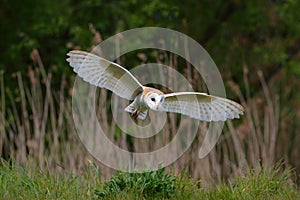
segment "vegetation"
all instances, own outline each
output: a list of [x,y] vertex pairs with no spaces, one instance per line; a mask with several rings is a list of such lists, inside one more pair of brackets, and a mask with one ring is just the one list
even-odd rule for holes
[[75,175],[67,171],[66,174],[54,173],[50,173],[47,171],[43,171],[39,169],[29,165],[25,167],[18,166],[11,159],[9,164],[1,158],[0,171],[0,199],[92,199],[95,188],[97,185],[96,178],[91,176],[92,174],[86,169],[85,173],[81,176]]
[[141,195],[145,198],[152,197],[169,198],[174,195],[174,192],[179,189],[180,184],[183,180],[170,175],[164,173],[164,169],[162,167],[156,171],[139,173],[127,173],[117,172],[112,178],[109,182],[104,183],[103,187],[103,191],[96,192],[99,197],[113,196],[117,195],[121,192],[127,192],[128,190]]
[[[249,1],[224,0],[208,1],[190,0],[186,1],[154,0],[142,3],[135,0],[119,1],[89,0],[85,1],[69,0],[53,0],[9,1],[5,0],[0,2],[0,49],[0,151],[1,159],[0,180],[0,199],[14,199],[21,190],[20,199],[70,199],[81,198],[85,199],[104,198],[132,199],[136,197],[145,198],[235,199],[241,197],[245,199],[265,199],[300,198],[293,181],[299,183],[300,162],[299,158],[300,100],[299,92],[300,62],[299,44],[300,38],[300,1],[295,0]],[[201,122],[196,139],[186,153],[167,169],[175,172],[166,174],[163,170],[138,174],[117,173],[100,163],[90,166],[90,161],[95,162],[84,148],[77,137],[72,114],[72,89],[75,75],[65,61],[67,51],[74,49],[89,50],[103,40],[119,32],[138,27],[147,26],[167,27],[184,33],[195,39],[207,50],[217,65],[222,75],[228,97],[240,102],[245,108],[245,115],[239,120],[228,121],[218,143],[205,159],[198,159],[198,151],[208,124]],[[111,118],[111,112],[101,108],[109,106],[111,92],[99,89],[97,95],[97,114],[103,127],[109,127],[108,138],[123,149],[133,149],[140,152],[148,152],[166,144],[173,138],[178,127],[176,115],[168,115],[168,121],[160,135],[142,141],[132,137],[125,136]],[[156,62],[171,66],[187,77],[196,91],[205,91],[201,76],[182,59],[167,52],[140,50],[121,57],[118,61],[129,69],[141,63]],[[291,167],[295,169],[295,180],[291,181],[291,173],[281,169]],[[284,164],[279,168],[272,168],[276,162],[283,160]],[[184,169],[188,174],[173,175]],[[5,162],[12,157],[14,161]],[[112,178],[106,182],[99,181]]]
[[[18,97],[14,97],[9,90],[1,90],[1,105],[3,109],[0,113],[2,126],[1,131],[0,151],[4,157],[9,158],[12,154],[18,163],[25,164],[30,160],[35,166],[39,166],[43,169],[47,167],[54,171],[63,168],[73,169],[75,172],[87,165],[89,157],[76,135],[75,127],[72,114],[71,99],[66,91],[65,80],[63,75],[59,90],[55,91],[52,81],[52,73],[46,73],[38,51],[34,51],[31,56],[39,62],[38,68],[28,70],[28,77],[30,84],[26,83],[20,72],[15,75],[18,85],[17,91]],[[200,160],[197,153],[207,128],[206,122],[199,127],[199,134],[190,148],[173,166],[177,170],[181,170],[188,163],[190,172],[194,178],[201,178],[205,184],[237,174],[249,166],[255,168],[260,164],[258,160],[266,167],[271,167],[276,160],[280,160],[284,152],[277,153],[279,148],[287,149],[287,143],[280,139],[285,136],[278,130],[293,130],[285,126],[284,122],[289,119],[280,112],[278,99],[272,94],[261,73],[259,73],[263,90],[259,97],[260,102],[255,98],[248,96],[244,97],[236,84],[232,82],[228,84],[241,100],[246,112],[240,124],[228,121],[219,142],[207,157]],[[98,98],[99,102],[96,110],[102,120],[103,127],[110,127],[107,137],[111,140],[119,144],[121,148],[128,149],[133,148],[138,151],[148,152],[153,151],[155,146],[164,146],[169,140],[160,138],[162,134],[165,138],[174,137],[178,124],[167,123],[161,133],[144,141],[133,138],[128,143],[128,137],[123,137],[116,125],[115,121],[108,119],[104,120],[103,107],[109,107],[109,92],[105,90],[99,90]],[[112,170],[100,164],[100,168],[103,172],[104,178],[112,176]],[[248,75],[245,68],[244,78],[245,84],[249,86]],[[0,87],[5,88],[3,73],[0,77]],[[169,115],[170,120],[175,120],[177,115]],[[6,93],[8,97],[10,105],[6,105]],[[290,135],[296,138],[294,144],[297,140],[295,133],[291,132]],[[296,159],[298,154],[290,154]],[[114,152],[106,152],[112,155]],[[291,150],[296,151],[297,147]],[[247,89],[247,94],[251,93]],[[263,124],[260,119],[264,119]]]
[[220,184],[215,188],[199,188],[199,181],[194,181],[185,173],[181,173],[176,176],[171,173],[166,173],[162,168],[155,172],[129,173],[117,172],[110,181],[101,183],[97,178],[98,172],[96,165],[90,164],[81,175],[75,175],[69,172],[59,173],[51,173],[40,170],[31,166],[22,167],[15,164],[11,159],[9,163],[1,159],[0,170],[0,199],[255,199],[298,199],[300,196],[300,192],[296,190],[296,187],[291,178],[291,171],[286,170],[282,171],[278,168],[268,170],[261,168],[255,171],[251,169],[244,175],[225,183]]

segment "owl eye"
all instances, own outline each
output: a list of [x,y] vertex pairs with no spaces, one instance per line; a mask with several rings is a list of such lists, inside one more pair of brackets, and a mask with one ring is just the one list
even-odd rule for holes
[[151,101],[155,102],[155,97],[154,99],[152,96]]

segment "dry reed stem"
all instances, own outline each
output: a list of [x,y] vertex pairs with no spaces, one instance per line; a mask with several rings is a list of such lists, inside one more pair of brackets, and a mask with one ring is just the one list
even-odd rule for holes
[[4,84],[3,71],[0,71],[0,86],[1,90],[0,95],[1,95],[0,114],[0,148],[0,155],[3,155],[3,149],[4,145],[7,141],[7,137],[5,131],[6,119],[5,121],[6,114],[5,116],[6,111],[5,98],[5,89]]
[[[0,155],[13,155],[19,164],[28,162],[27,157],[43,169],[55,170],[70,169],[77,172],[88,163],[91,158],[79,140],[75,129],[72,112],[71,98],[65,95],[65,77],[63,76],[60,88],[57,92],[52,88],[51,73],[46,73],[38,51],[34,51],[31,56],[37,65],[35,69],[29,69],[29,79],[31,84],[28,86],[23,80],[21,74],[17,73],[19,95],[17,100],[21,105],[21,113],[12,93],[4,91],[5,87],[3,77],[0,73],[1,102],[0,119]],[[259,162],[269,166],[275,162],[275,154],[279,120],[279,109],[278,98],[273,98],[263,78],[262,74],[258,73],[263,88],[263,92],[254,97],[250,96],[247,67],[244,67],[244,79],[246,90],[246,97],[243,96],[239,88],[232,83],[229,84],[240,100],[246,111],[240,122],[228,121],[220,140],[208,156],[200,160],[198,156],[199,147],[202,143],[207,129],[208,123],[200,123],[198,134],[189,150],[172,165],[176,171],[180,171],[184,168],[188,170],[195,179],[202,178],[202,186],[208,186],[215,181],[238,174],[244,171],[247,164],[255,168],[259,166]],[[176,133],[178,128],[178,115],[173,113],[167,114],[167,123],[161,133],[154,137],[143,141],[132,138],[132,144],[128,144],[128,138],[125,133],[121,133],[111,115],[110,107],[111,101],[111,93],[104,89],[97,89],[95,102],[97,106],[97,118],[104,130],[109,130],[107,137],[115,144],[126,150],[132,149],[137,152],[145,152],[157,149],[169,143]],[[177,65],[177,56],[164,53],[164,58],[156,58],[158,63],[169,65],[180,71]],[[99,163],[100,175],[102,179],[108,179],[115,171]],[[159,74],[161,81],[172,85],[172,74]],[[190,75],[198,88],[202,87],[201,77],[196,73]],[[112,159],[116,159],[114,152],[107,151],[107,156]],[[6,108],[6,92],[10,101],[10,107]],[[264,103],[257,103],[257,99]],[[80,110],[84,114],[87,110]]]

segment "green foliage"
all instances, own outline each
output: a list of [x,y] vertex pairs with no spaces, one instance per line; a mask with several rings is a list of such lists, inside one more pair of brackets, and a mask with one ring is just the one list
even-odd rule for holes
[[106,38],[118,32],[137,27],[146,26],[163,26],[173,28],[178,15],[178,6],[168,6],[171,2],[150,1],[145,4],[141,4],[137,1],[133,0],[129,1],[105,1],[101,0],[75,1],[66,0],[60,1],[56,0],[52,1],[43,0],[39,1],[34,0],[26,3],[19,1],[12,2],[3,0],[0,4],[2,12],[0,13],[1,35],[0,47],[5,50],[0,56],[1,60],[4,64],[6,70],[11,71],[24,71],[24,64],[29,63],[30,53],[33,49],[38,48],[45,62],[45,66],[50,66],[55,65],[60,66],[59,72],[67,69],[65,61],[66,54],[69,48],[80,47],[87,50],[93,43],[92,39],[93,33],[91,29],[91,24]]
[[[71,70],[65,61],[66,53],[70,50],[76,48],[87,50],[100,41],[92,40],[98,30],[103,40],[121,31],[140,27],[151,26],[166,27],[180,31],[192,37],[207,49],[219,68],[225,80],[233,79],[240,85],[244,84],[240,77],[242,73],[242,66],[247,65],[252,70],[263,70],[267,75],[275,66],[291,56],[294,64],[285,63],[284,67],[291,71],[288,75],[295,74],[299,75],[299,59],[294,59],[296,54],[299,50],[300,32],[299,14],[298,9],[300,2],[296,0],[276,1],[230,1],[218,0],[213,3],[207,0],[203,1],[189,0],[185,2],[176,0],[152,1],[141,2],[136,0],[120,1],[89,0],[85,1],[56,0],[52,1],[42,0],[35,0],[24,2],[19,0],[13,1],[0,1],[0,31],[1,35],[0,48],[3,50],[0,55],[0,70],[3,69],[7,75],[20,70],[24,75],[28,65],[35,65],[30,56],[32,50],[38,48],[47,71],[54,71],[53,82],[58,83],[62,73],[71,74]],[[8,87],[13,88],[17,86],[9,75],[4,78],[9,81]],[[133,59],[128,59],[124,66],[131,66]],[[256,78],[250,82],[259,82]]]
[[288,54],[289,48],[295,46],[299,40],[300,27],[299,22],[300,17],[298,11],[299,1],[295,0],[281,1],[230,1],[216,0],[213,4],[209,1],[198,1],[190,0],[186,2],[165,0],[167,1],[147,1],[142,3],[136,0],[122,1],[105,1],[101,0],[73,1],[68,0],[58,1],[36,0],[24,2],[18,0],[13,2],[9,1],[1,1],[0,24],[1,39],[0,46],[3,51],[0,58],[7,71],[24,71],[24,64],[28,63],[30,52],[37,47],[46,61],[46,66],[59,65],[59,71],[65,71],[65,54],[69,48],[80,47],[85,50],[93,44],[92,37],[91,25],[106,38],[118,32],[138,27],[151,26],[167,27],[187,33],[207,48],[217,62],[218,66],[223,66],[223,62],[230,66],[240,65],[246,62],[252,65],[258,63],[262,66],[278,62]]
[[147,198],[151,197],[170,198],[178,188],[179,179],[175,176],[164,173],[164,168],[161,168],[156,171],[145,172],[139,173],[129,173],[117,172],[112,178],[109,182],[104,183],[103,187],[103,191],[97,191],[96,193],[100,197],[104,197],[118,194],[123,191],[131,190],[143,197]]

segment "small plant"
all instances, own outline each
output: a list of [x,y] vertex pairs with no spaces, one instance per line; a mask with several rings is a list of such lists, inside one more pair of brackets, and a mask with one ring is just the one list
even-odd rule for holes
[[118,172],[112,177],[110,181],[104,183],[102,191],[96,191],[96,193],[99,197],[103,197],[117,194],[124,191],[132,190],[134,193],[139,194],[144,197],[151,197],[170,198],[174,193],[177,188],[178,184],[179,178],[175,176],[164,173],[164,168],[160,168],[156,171],[152,171],[139,173],[130,173]]

